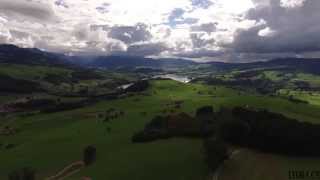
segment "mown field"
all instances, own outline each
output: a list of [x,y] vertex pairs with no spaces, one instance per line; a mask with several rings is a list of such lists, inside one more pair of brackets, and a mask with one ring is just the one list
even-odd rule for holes
[[[170,180],[198,180],[207,178],[208,172],[204,159],[202,139],[176,138],[141,144],[132,144],[131,139],[132,135],[143,128],[146,122],[156,115],[160,115],[170,111],[183,111],[193,115],[198,107],[206,105],[211,105],[216,109],[222,106],[245,106],[257,109],[266,108],[274,112],[281,113],[293,118],[314,123],[320,123],[320,106],[313,104],[304,104],[294,103],[282,98],[260,95],[218,86],[210,86],[198,84],[184,84],[169,80],[157,80],[151,82],[151,88],[146,92],[114,100],[100,102],[92,106],[71,111],[47,114],[43,113],[31,116],[13,115],[0,119],[0,127],[8,126],[20,129],[17,134],[10,136],[0,136],[0,161],[0,179],[6,179],[9,172],[24,167],[31,167],[36,169],[38,179],[46,179],[73,162],[82,159],[83,148],[88,145],[94,145],[97,149],[97,160],[93,165],[83,169],[67,179],[79,179],[85,175],[94,179],[104,179],[121,180],[125,179],[138,180]],[[270,155],[271,160],[280,167],[280,170],[274,168],[270,170],[263,168],[269,166],[269,159],[257,152],[248,151],[235,157],[240,161],[230,162],[230,170],[224,169],[220,178],[231,180],[236,178],[228,177],[232,173],[239,179],[252,180],[273,179],[283,180],[284,175],[278,175],[282,173],[287,174],[287,168],[315,168],[320,166],[320,159],[295,158],[280,156]],[[103,122],[105,111],[111,108],[123,111],[125,115],[108,122]],[[181,109],[176,109],[169,105],[176,100],[183,101]],[[14,148],[8,149],[2,148],[7,144],[15,144]]]
[[240,148],[237,153],[231,159],[226,161],[220,169],[218,177],[219,180],[233,180],[231,179],[240,180],[289,180],[289,171],[317,171],[320,163],[318,158],[291,157],[279,155],[268,153],[259,152],[249,149],[242,149]]

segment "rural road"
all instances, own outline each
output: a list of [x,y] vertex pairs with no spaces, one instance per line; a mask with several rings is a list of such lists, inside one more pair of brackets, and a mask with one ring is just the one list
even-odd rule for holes
[[47,180],[63,180],[63,179],[72,175],[81,170],[84,166],[84,162],[82,161],[77,161],[67,166],[60,171],[55,175],[48,178],[45,179]]

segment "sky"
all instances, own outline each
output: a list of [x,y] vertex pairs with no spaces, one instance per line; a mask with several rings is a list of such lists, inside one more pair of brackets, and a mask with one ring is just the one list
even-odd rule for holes
[[320,0],[0,0],[0,44],[14,44],[21,47],[36,48],[48,51],[74,55],[109,55],[118,54],[160,58],[172,57],[177,58],[186,58],[201,61],[248,62],[265,60],[280,57],[302,57],[311,58],[320,57]]

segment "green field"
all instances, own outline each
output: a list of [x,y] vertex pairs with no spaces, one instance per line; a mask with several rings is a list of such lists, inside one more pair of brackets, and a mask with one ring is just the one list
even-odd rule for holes
[[287,97],[289,96],[293,96],[295,98],[306,101],[310,104],[318,106],[320,106],[320,94],[319,92],[305,91],[301,91],[286,89],[282,89],[278,91],[279,94]]
[[[0,148],[0,157],[1,161],[0,168],[0,179],[6,179],[9,172],[26,166],[36,168],[38,180],[53,175],[67,165],[82,158],[83,147],[93,144],[97,149],[97,162],[93,165],[66,179],[79,179],[84,176],[88,176],[94,179],[104,179],[121,180],[125,179],[140,180],[146,179],[161,180],[165,179],[180,180],[194,180],[205,179],[208,173],[204,159],[201,139],[176,138],[167,140],[163,140],[142,144],[131,144],[132,135],[143,128],[146,122],[156,115],[162,115],[167,103],[177,100],[184,100],[182,108],[175,111],[183,111],[193,115],[198,107],[206,105],[213,105],[216,110],[222,106],[248,106],[254,108],[267,108],[272,111],[282,113],[288,116],[304,121],[319,123],[320,107],[315,105],[296,104],[281,98],[264,96],[242,92],[219,86],[209,86],[198,84],[183,84],[168,80],[152,81],[152,87],[146,92],[116,100],[100,102],[92,106],[76,110],[51,114],[39,114],[27,117],[16,115],[0,119],[0,127],[9,126],[21,130],[14,136],[0,136],[0,145],[15,144],[14,148],[10,149]],[[96,116],[102,114],[109,108],[125,111],[125,116],[108,122],[103,122],[103,119]],[[304,160],[305,164],[311,167],[318,167],[320,163],[312,161]],[[281,158],[290,165],[295,161],[288,158]],[[247,161],[241,161],[245,164],[238,168],[245,168]],[[107,132],[107,127],[111,127],[111,132]],[[262,179],[257,175],[256,179]],[[144,116],[143,112],[148,112]],[[258,162],[263,164],[266,162]]]
[[32,80],[39,80],[45,77],[46,75],[51,74],[63,76],[70,76],[71,70],[63,68],[56,67],[42,66],[31,66],[27,65],[9,64],[1,64],[0,69],[0,73],[3,74],[10,76],[14,78]]

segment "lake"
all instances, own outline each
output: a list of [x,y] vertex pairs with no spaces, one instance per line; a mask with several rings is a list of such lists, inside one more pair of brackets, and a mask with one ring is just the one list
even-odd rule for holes
[[157,75],[152,77],[155,78],[161,78],[172,79],[172,80],[184,83],[189,83],[191,80],[192,79],[186,76],[179,75],[173,74],[166,74],[164,75]]

